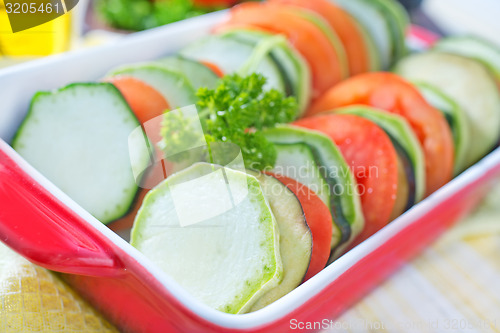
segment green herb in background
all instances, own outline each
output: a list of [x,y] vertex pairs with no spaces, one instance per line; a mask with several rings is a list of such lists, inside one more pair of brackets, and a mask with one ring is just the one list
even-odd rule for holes
[[[263,90],[266,80],[262,75],[254,74],[246,77],[235,75],[225,76],[220,82],[216,89],[212,90],[205,88],[198,89],[197,95],[199,100],[197,105],[205,136],[206,142],[226,142],[235,144],[240,147],[246,167],[257,170],[272,168],[276,160],[276,151],[274,145],[263,136],[260,130],[272,127],[281,123],[288,123],[294,120],[298,106],[295,97],[286,97],[280,92],[276,90]],[[163,123],[162,134],[165,146],[182,146],[185,139],[189,139],[189,132],[191,127],[184,118],[177,121],[170,120]]]
[[139,31],[156,27],[188,18],[200,15],[208,12],[208,10],[198,9],[194,7],[192,1],[188,0],[159,0],[155,1],[143,0],[96,0],[96,9],[100,16],[109,24],[114,27],[119,29]]

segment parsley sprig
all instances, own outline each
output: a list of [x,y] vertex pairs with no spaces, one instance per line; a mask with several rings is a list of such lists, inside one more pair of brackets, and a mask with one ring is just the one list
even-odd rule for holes
[[[265,138],[261,131],[262,129],[273,127],[281,123],[287,123],[293,121],[297,113],[298,106],[295,97],[286,97],[280,92],[274,89],[269,90],[265,89],[266,80],[262,75],[254,73],[244,78],[238,75],[229,75],[222,78],[216,89],[200,88],[197,93],[198,101],[197,105],[206,141],[210,143],[215,142],[226,142],[235,144],[240,147],[246,167],[257,170],[262,170],[274,167],[277,154],[274,145]],[[171,121],[163,123],[162,134],[164,139],[170,145],[181,144],[180,140],[189,136],[189,125],[184,120],[177,123]]]

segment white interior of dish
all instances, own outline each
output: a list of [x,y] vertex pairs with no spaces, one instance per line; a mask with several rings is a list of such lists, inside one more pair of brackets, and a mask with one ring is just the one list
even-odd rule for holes
[[[104,46],[47,58],[3,70],[0,74],[0,138],[9,142],[27,111],[31,98],[36,91],[55,89],[72,82],[96,81],[113,67],[122,64],[150,60],[173,53],[185,45],[207,34],[212,26],[224,18],[226,12],[220,12],[136,34]],[[460,189],[475,181],[500,163],[500,149],[496,150],[474,166],[361,244],[337,260],[315,276],[284,297],[267,307],[256,312],[242,315],[230,315],[208,308],[189,295],[180,286],[124,240],[94,218],[35,170],[9,147],[5,147],[15,161],[37,181],[94,227],[141,264],[174,296],[180,300],[189,309],[201,317],[220,326],[243,329],[260,326],[274,321],[292,311],[320,292],[343,273],[386,241],[416,221],[428,211],[437,206]]]

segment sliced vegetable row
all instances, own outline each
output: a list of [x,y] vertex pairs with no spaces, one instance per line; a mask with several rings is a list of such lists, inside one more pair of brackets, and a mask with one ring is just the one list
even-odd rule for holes
[[[322,0],[273,0],[263,3],[246,3],[233,9],[228,20],[216,27],[215,34],[189,45],[174,56],[147,63],[132,64],[113,69],[98,83],[77,83],[53,92],[35,94],[28,114],[13,140],[13,147],[47,177],[103,223],[114,222],[112,228],[132,226],[132,243],[208,306],[230,313],[255,311],[275,301],[318,272],[353,246],[366,239],[490,151],[500,139],[500,67],[495,55],[500,52],[486,42],[464,37],[441,41],[430,51],[405,57],[404,34],[409,19],[394,0],[338,0],[334,3]],[[184,118],[174,125],[164,113],[168,110],[199,103],[198,117],[209,119],[199,126],[212,141],[187,146],[171,159],[163,144],[168,138],[181,147],[184,140],[192,140],[197,123]],[[243,155],[271,165],[261,173],[248,169],[223,167],[227,159],[219,143],[239,144]],[[212,165],[179,158],[188,149],[195,161],[207,159]],[[394,73],[375,71],[394,65]],[[214,157],[217,151],[222,152],[219,160]]]
[[408,52],[405,43],[405,34],[409,24],[408,15],[396,0],[378,0],[374,1],[362,0],[347,1],[341,0],[334,1],[322,0],[271,0],[266,2],[256,3],[244,3],[233,8],[227,21],[217,26],[214,30],[218,33],[240,29],[263,31],[273,34],[283,34],[295,49],[304,57],[311,71],[312,81],[312,99],[316,98],[337,83],[350,76],[366,72],[387,69]]

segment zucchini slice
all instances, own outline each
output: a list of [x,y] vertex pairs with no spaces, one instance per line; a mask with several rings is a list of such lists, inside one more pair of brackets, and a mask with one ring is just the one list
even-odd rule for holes
[[385,15],[390,27],[393,46],[391,63],[394,63],[403,57],[407,55],[408,51],[406,44],[406,32],[410,24],[410,18],[401,3],[395,0],[372,0],[373,6],[379,6],[381,11]]
[[331,206],[331,196],[329,186],[323,175],[320,171],[320,167],[316,162],[314,154],[309,146],[301,142],[296,143],[289,143],[285,144],[279,143],[275,143],[275,147],[277,151],[277,158],[274,169],[271,171],[278,175],[282,175],[296,180],[307,187],[318,195],[323,202],[330,208]]
[[223,35],[256,45],[266,39],[273,39],[270,52],[270,56],[282,73],[288,94],[296,97],[299,104],[299,108],[301,112],[299,116],[305,112],[309,104],[311,97],[311,75],[309,67],[302,56],[283,38],[278,38],[274,35],[266,32],[248,29],[236,29],[224,33]]
[[279,231],[276,220],[256,178],[245,173],[216,165],[196,164],[167,178],[147,194],[135,220],[131,235],[131,244],[151,260],[191,294],[203,303],[217,310],[229,313],[244,313],[249,311],[254,303],[263,295],[281,282],[283,275],[283,268],[280,253]]
[[[289,125],[284,125],[270,129],[266,129],[264,133],[267,139],[278,145],[302,144],[308,146],[313,156],[313,161],[306,161],[307,165],[317,165],[321,178],[315,177],[311,179],[321,179],[327,182],[330,196],[330,202],[326,204],[331,210],[334,223],[332,241],[332,257],[337,257],[361,231],[364,225],[364,218],[361,209],[360,199],[356,189],[356,182],[347,164],[335,144],[326,136],[318,132]],[[307,182],[303,179],[310,176],[301,171],[308,171],[302,164],[297,166],[299,172],[287,170],[287,164],[294,164],[285,160],[279,168],[284,171],[283,175],[301,182]],[[302,158],[300,154],[296,154],[297,158]]]
[[[144,170],[149,160],[148,151],[140,149],[143,145],[143,135],[129,136],[133,133],[143,133],[135,130],[141,126],[120,93],[111,83],[79,83],[72,84],[53,92],[39,92],[32,99],[30,110],[17,132],[12,144],[13,148],[32,165],[75,201],[103,223],[108,223],[126,214],[132,205],[138,188],[131,168]],[[131,165],[129,154],[129,138],[135,152],[134,165]]]
[[209,89],[215,89],[217,85],[219,78],[211,69],[197,61],[192,60],[181,56],[172,56],[170,57],[164,58],[157,61],[160,64],[173,71],[179,71],[185,75],[195,90],[197,90],[202,87],[205,87]]
[[[294,143],[275,143],[277,154],[277,158],[275,166],[271,173],[278,175],[282,175],[295,180],[301,184],[308,187],[307,189],[314,192],[328,208],[332,213],[333,218],[332,196],[329,184],[326,180],[324,175],[320,170],[320,166],[318,165],[311,147],[301,141]],[[351,231],[350,227],[346,222],[342,225],[337,224],[336,220],[332,220],[333,226],[332,240],[330,245],[332,250],[347,240]]]
[[401,116],[373,108],[362,106],[353,106],[338,109],[335,111],[339,113],[356,115],[372,121],[384,130],[390,138],[396,150],[404,168],[409,187],[409,195],[405,211],[424,198],[425,190],[425,166],[424,155],[420,143],[406,120]]
[[428,83],[439,88],[459,105],[466,114],[470,130],[469,137],[469,144],[463,166],[468,167],[476,162],[488,153],[498,142],[500,135],[500,95],[493,77],[485,67],[475,60],[461,56],[437,51],[431,51],[410,56],[400,61],[395,68],[395,72],[412,81]]
[[360,23],[352,16],[352,20],[357,26],[359,31],[362,35],[364,41],[368,49],[369,56],[370,60],[370,71],[378,71],[382,70],[381,56],[378,51],[375,41],[371,33],[368,31],[366,26]]
[[445,52],[456,54],[472,58],[483,63],[485,65],[491,70],[495,77],[499,86],[500,86],[500,48],[486,40],[472,36],[457,36],[455,37],[450,37],[442,39],[434,45],[435,49]]
[[218,35],[212,35],[191,44],[179,52],[182,56],[199,61],[213,64],[226,74],[230,74],[237,73],[243,70],[246,71],[256,72],[263,75],[267,79],[266,86],[267,89],[276,89],[281,92],[286,93],[285,83],[280,71],[275,63],[267,52],[261,52],[258,47],[230,36]]
[[393,61],[392,56],[394,47],[391,27],[386,15],[381,9],[380,7],[374,5],[371,0],[329,0],[339,5],[355,18],[359,23],[365,27],[367,32],[371,35],[376,46],[376,50],[379,54],[380,62],[381,60],[382,69],[388,69]]
[[272,176],[252,171],[247,172],[256,177],[260,184],[278,224],[280,239],[280,252],[283,265],[283,278],[280,284],[266,293],[252,306],[251,311],[255,311],[268,305],[285,295],[301,284],[308,269],[312,253],[312,234],[307,224],[302,207],[297,197],[284,185],[278,180]]
[[172,70],[158,63],[151,62],[149,63],[140,63],[123,66],[115,69],[106,75],[109,76],[115,76],[120,75],[133,77],[142,81],[154,88],[167,100],[171,108],[178,108],[193,104],[196,102],[195,93],[194,89],[186,76],[182,73],[176,70]]
[[469,131],[466,115],[460,106],[436,87],[429,84],[416,82],[415,85],[420,92],[430,105],[441,111],[445,117],[451,129],[454,141],[455,153],[455,163],[454,172],[456,176],[466,168],[465,161],[468,147],[469,137]]

